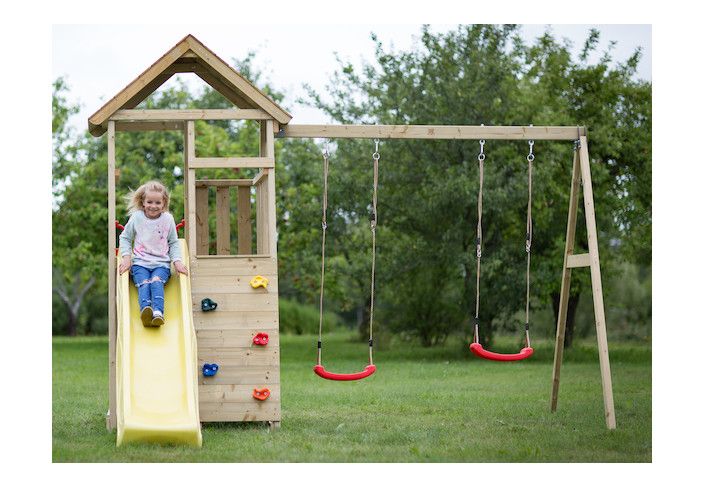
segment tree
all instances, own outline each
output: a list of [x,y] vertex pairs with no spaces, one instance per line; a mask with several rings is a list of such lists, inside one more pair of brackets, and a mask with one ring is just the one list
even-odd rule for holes
[[[593,183],[600,198],[597,204],[598,222],[603,260],[607,275],[615,259],[635,255],[650,256],[650,244],[638,237],[650,232],[650,84],[632,80],[639,53],[624,64],[611,69],[607,54],[595,65],[587,65],[587,56],[596,46],[596,33],[592,33],[578,62],[572,60],[567,45],[558,44],[548,31],[532,47],[522,44],[514,26],[459,26],[457,31],[435,35],[423,28],[420,43],[407,52],[387,52],[373,34],[377,59],[358,70],[343,62],[331,82],[331,103],[310,90],[313,103],[340,123],[506,125],[588,125],[591,136],[591,156],[594,162]],[[477,142],[464,141],[384,141],[380,188],[381,224],[389,239],[378,240],[387,265],[379,271],[387,286],[383,296],[386,320],[391,328],[415,333],[427,346],[444,338],[450,332],[469,329],[469,318],[474,314],[475,236],[477,197]],[[483,341],[490,341],[493,328],[514,327],[524,321],[512,317],[524,306],[524,248],[526,204],[526,144],[488,141],[485,180],[480,327]],[[537,144],[534,185],[533,306],[549,302],[559,289],[570,181],[571,146],[555,144]],[[360,141],[339,141],[337,155],[343,162],[344,186],[351,195],[359,196],[359,181],[363,180],[359,165]],[[346,202],[344,208],[357,208],[354,212],[338,210],[349,223],[358,223],[363,203]],[[572,316],[585,279],[575,275],[568,317]],[[344,232],[335,243],[346,247],[350,235]],[[617,237],[623,244],[618,247],[608,245]],[[383,154],[392,155],[387,164]]]

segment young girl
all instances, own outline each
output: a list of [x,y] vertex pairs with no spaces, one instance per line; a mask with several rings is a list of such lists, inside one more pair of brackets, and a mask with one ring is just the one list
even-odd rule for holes
[[170,276],[170,266],[171,262],[178,273],[187,274],[187,270],[181,260],[181,251],[176,231],[174,217],[168,212],[169,194],[164,185],[157,181],[149,181],[127,195],[129,219],[119,238],[121,261],[119,268],[120,275],[131,268],[134,282],[137,287],[142,321],[145,326],[161,326],[164,322],[164,287]]

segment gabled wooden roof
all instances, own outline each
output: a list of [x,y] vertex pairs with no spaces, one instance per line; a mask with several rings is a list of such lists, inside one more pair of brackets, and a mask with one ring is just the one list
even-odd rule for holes
[[257,108],[262,109],[281,124],[286,124],[291,120],[292,116],[226,63],[197,39],[190,34],[185,37],[92,115],[88,119],[90,133],[97,137],[106,132],[108,119],[118,110],[134,108],[176,73],[193,72],[240,109]]

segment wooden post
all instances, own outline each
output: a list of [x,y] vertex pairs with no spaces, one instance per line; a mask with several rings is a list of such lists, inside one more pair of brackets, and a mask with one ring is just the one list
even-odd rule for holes
[[609,429],[615,429],[616,425],[607,339],[606,330],[606,323],[603,298],[596,221],[591,180],[590,163],[586,136],[581,136],[579,149],[581,174],[583,182],[583,193],[587,230],[591,277],[599,357],[602,381],[603,395],[606,422]]
[[[276,258],[277,252],[276,208],[275,173],[274,166],[269,170],[269,174],[266,182],[268,203],[267,207],[268,233],[268,253]],[[262,156],[274,159],[275,155],[274,150],[274,137],[273,122],[271,119],[266,121],[262,124],[265,130],[264,146],[265,152]]]
[[196,157],[195,150],[195,122],[189,119],[186,123],[184,140],[185,164],[184,172],[185,178],[186,196],[184,200],[186,220],[186,238],[189,248],[190,266],[193,267],[195,263],[195,257],[197,249],[196,234],[196,198],[195,189],[196,175],[192,165]]
[[568,265],[569,256],[573,254],[576,228],[578,199],[580,188],[580,169],[579,154],[576,146],[574,153],[571,188],[569,202],[568,221],[566,235],[566,242],[562,275],[558,317],[556,329],[556,336],[553,371],[551,401],[550,408],[552,412],[556,411],[557,405],[561,366],[562,362],[565,336],[565,331],[571,279],[571,269]]
[[108,128],[107,150],[108,162],[108,244],[108,305],[109,355],[109,408],[106,418],[106,427],[110,432],[117,427],[116,408],[116,341],[117,337],[116,316],[116,257],[115,253],[116,237],[116,229],[115,225],[116,215],[115,192],[115,170],[116,166],[115,147],[115,121],[108,121]]
[[[270,195],[270,187],[269,180],[274,177],[274,168],[262,168],[263,177],[260,177],[256,186],[256,208],[257,226],[256,230],[257,238],[257,254],[268,254],[272,255],[271,241],[274,236],[270,231],[271,224],[270,219],[270,208],[274,195]],[[270,119],[269,121],[260,121],[260,147],[259,149],[260,157],[273,157],[273,133],[268,133],[274,129]]]

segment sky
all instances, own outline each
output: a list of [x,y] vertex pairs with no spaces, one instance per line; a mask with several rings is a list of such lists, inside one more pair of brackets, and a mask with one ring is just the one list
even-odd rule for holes
[[[306,83],[325,97],[327,83],[339,65],[336,56],[359,65],[363,59],[370,63],[374,58],[374,44],[369,35],[374,32],[386,48],[409,51],[421,35],[421,23],[410,24],[336,24],[243,25],[55,25],[52,29],[52,78],[64,77],[70,88],[69,99],[81,105],[82,111],[71,119],[71,125],[82,130],[87,127],[87,118],[186,35],[191,33],[230,65],[234,59],[243,59],[249,51],[255,51],[254,65],[275,88],[286,93],[285,106],[293,116],[292,124],[331,122],[319,110],[295,101],[307,95],[303,87]],[[651,81],[651,25],[605,24],[577,25],[553,24],[530,24],[521,26],[521,33],[526,42],[532,42],[548,28],[558,37],[571,40],[576,52],[581,48],[591,28],[597,28],[603,35],[592,60],[597,61],[612,40],[617,43],[612,52],[614,62],[625,61],[639,46],[644,54],[636,77]],[[181,75],[195,90],[205,85],[194,74]],[[443,32],[456,29],[456,24],[430,24],[433,32]],[[167,83],[173,84],[175,77]]]

